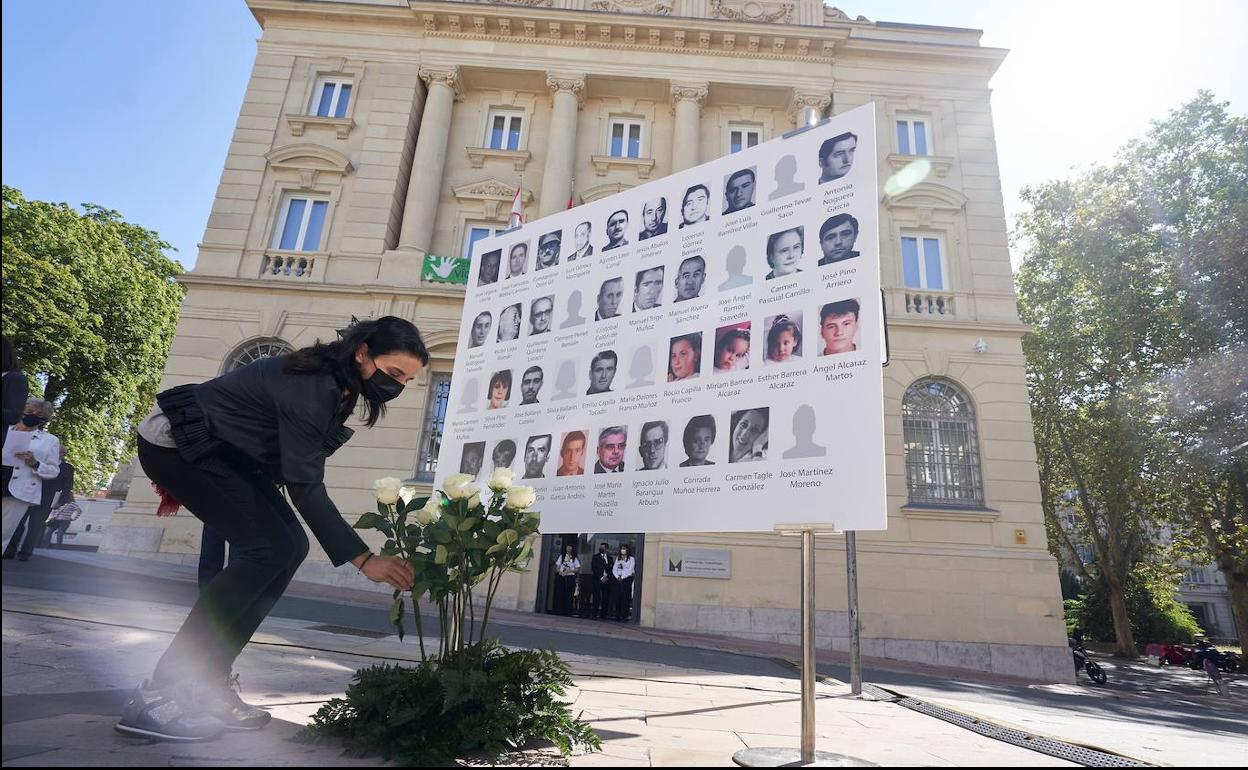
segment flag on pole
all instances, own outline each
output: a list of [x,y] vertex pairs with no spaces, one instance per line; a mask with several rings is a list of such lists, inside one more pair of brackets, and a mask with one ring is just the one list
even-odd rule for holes
[[568,202],[567,203],[567,209],[573,208],[575,204],[574,199],[575,180],[573,176]]
[[511,209],[508,227],[513,228],[518,227],[524,223],[524,218],[523,209],[521,201],[522,191],[522,182],[517,186]]

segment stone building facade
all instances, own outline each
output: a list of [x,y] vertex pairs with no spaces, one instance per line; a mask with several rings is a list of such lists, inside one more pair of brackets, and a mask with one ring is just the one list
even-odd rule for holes
[[[187,291],[164,385],[204,380],[259,356],[329,338],[353,316],[397,314],[417,323],[434,354],[429,371],[399,398],[378,428],[363,430],[329,462],[327,484],[345,512],[371,509],[371,481],[380,475],[430,479],[460,321],[463,288],[421,281],[425,254],[465,255],[481,235],[503,227],[518,184],[530,220],[782,135],[812,112],[832,115],[874,101],[878,126],[882,261],[892,359],[885,372],[889,529],[858,537],[864,653],[1064,681],[1071,677],[1055,562],[1046,549],[1022,352],[991,114],[989,81],[1006,52],[981,46],[979,31],[872,21],[808,0],[247,0],[264,32],[194,270],[182,277]],[[787,642],[798,639],[798,543],[770,534],[646,535],[638,593],[641,624]],[[195,559],[200,527],[188,514],[158,520],[150,485],[136,482],[109,530],[105,550],[175,561]],[[821,537],[817,556],[820,646],[847,647],[843,538]],[[732,555],[729,580],[664,576],[660,563],[664,545],[716,549]],[[541,569],[512,580],[499,601],[508,607],[543,610]],[[364,586],[354,571],[332,569],[315,543],[301,578]]]

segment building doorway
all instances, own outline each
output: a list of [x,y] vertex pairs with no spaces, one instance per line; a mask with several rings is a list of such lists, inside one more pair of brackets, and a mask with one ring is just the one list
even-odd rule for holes
[[621,545],[628,545],[636,564],[632,590],[630,623],[639,623],[642,573],[644,557],[644,536],[639,533],[562,533],[543,535],[543,561],[540,568],[535,608],[538,613],[560,614],[564,604],[556,593],[560,590],[555,563],[568,545],[572,545],[581,565],[568,604],[570,615],[590,620],[615,617],[615,606],[608,604],[603,606],[614,591],[609,581],[607,590],[594,591],[593,556],[598,553],[601,544],[606,544],[613,560],[617,556]]

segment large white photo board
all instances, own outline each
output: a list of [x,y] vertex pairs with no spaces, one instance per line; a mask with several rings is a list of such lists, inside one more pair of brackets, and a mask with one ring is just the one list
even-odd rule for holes
[[513,467],[520,483],[536,487],[544,532],[771,531],[778,524],[825,524],[854,531],[886,528],[877,167],[874,105],[866,105],[804,130],[525,225],[475,244],[435,486],[453,472],[472,472],[483,484],[497,464]]

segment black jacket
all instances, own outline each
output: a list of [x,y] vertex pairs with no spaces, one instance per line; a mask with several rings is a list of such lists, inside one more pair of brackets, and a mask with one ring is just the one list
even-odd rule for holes
[[[44,481],[42,488],[41,507],[50,510],[54,503],[61,505],[68,503],[72,498],[72,492],[75,474],[75,468],[66,460],[61,460],[60,469],[56,479]],[[60,493],[59,499],[55,497],[58,492]]]
[[592,573],[595,581],[599,581],[604,573],[610,576],[614,561],[614,558],[607,554],[597,553],[592,559]]
[[325,460],[353,435],[341,413],[342,388],[331,373],[288,374],[283,371],[286,355],[263,359],[205,383],[171,389],[160,394],[157,399],[170,422],[177,448],[189,462],[216,451],[241,456],[262,468],[275,483],[284,484],[290,498],[335,566],[339,566],[370,549],[346,521],[329,497],[324,484]]
[[28,396],[28,385],[25,377],[22,372],[14,370],[3,374],[2,397],[2,407],[0,411],[2,415],[2,425],[0,425],[0,446],[7,436],[7,429],[19,422],[23,414]]

